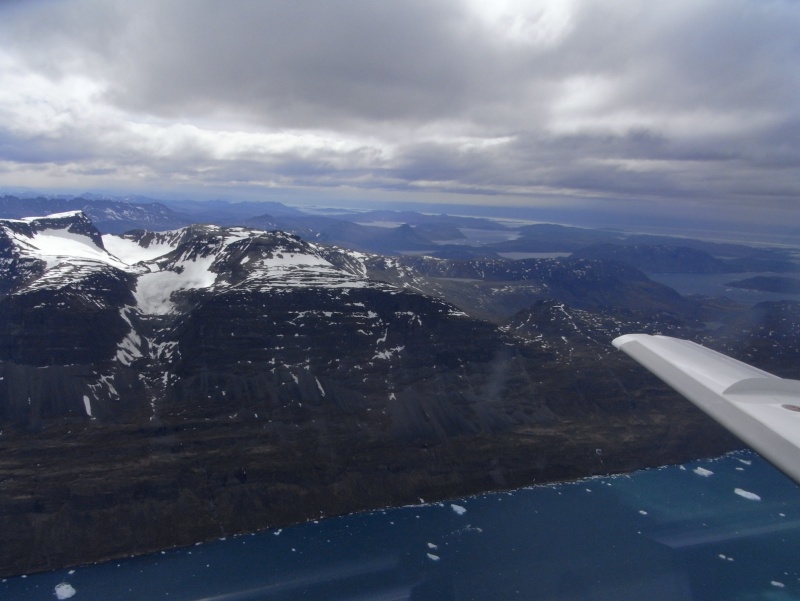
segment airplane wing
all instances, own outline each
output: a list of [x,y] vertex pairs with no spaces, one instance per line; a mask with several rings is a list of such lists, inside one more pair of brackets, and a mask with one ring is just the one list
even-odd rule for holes
[[612,341],[615,346],[629,355],[740,438],[796,482],[800,484],[800,381],[781,378],[695,343],[666,336],[653,336],[645,334],[630,334],[618,337]]

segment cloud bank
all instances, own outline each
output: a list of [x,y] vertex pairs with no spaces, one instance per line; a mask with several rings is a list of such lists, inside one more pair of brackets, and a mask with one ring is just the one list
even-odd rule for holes
[[675,0],[670,2],[566,0],[484,2],[480,0],[376,2],[370,0],[238,2],[187,0],[126,2],[109,0],[38,1],[4,3],[0,16],[0,185],[180,191],[185,194],[251,194],[266,190],[333,191],[338,195],[428,197],[503,204],[634,203],[656,212],[677,205],[722,208],[747,220],[794,211],[800,189],[800,4],[789,0]]

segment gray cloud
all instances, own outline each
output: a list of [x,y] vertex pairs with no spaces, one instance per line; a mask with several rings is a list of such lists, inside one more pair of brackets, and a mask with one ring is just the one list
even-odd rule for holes
[[467,23],[459,23],[459,6],[452,2],[428,2],[378,3],[365,1],[240,3],[234,6],[216,2],[179,0],[167,3],[148,1],[131,5],[102,2],[78,2],[48,9],[48,15],[31,14],[28,22],[13,29],[32,66],[60,75],[80,65],[100,72],[111,85],[107,96],[114,104],[132,110],[171,118],[230,113],[270,125],[293,127],[331,127],[331,123],[396,120],[426,121],[475,102],[475,97],[494,94],[490,79],[482,75],[492,58],[482,39],[471,35]]
[[0,88],[1,183],[16,184],[14,174],[25,173],[29,183],[51,164],[61,181],[80,173],[80,185],[134,185],[147,179],[152,185],[272,186],[481,194],[516,203],[549,194],[593,199],[703,200],[756,207],[764,196],[791,207],[800,192],[799,162],[800,106],[800,4],[787,0],[568,1],[564,0],[496,3],[462,0],[382,2],[367,0],[221,3],[208,0],[141,1],[70,0],[56,3],[42,0],[0,7]]

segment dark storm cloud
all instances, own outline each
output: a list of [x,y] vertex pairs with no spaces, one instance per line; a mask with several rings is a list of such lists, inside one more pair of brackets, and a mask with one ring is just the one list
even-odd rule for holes
[[18,165],[53,164],[64,173],[101,174],[108,181],[119,180],[237,185],[303,186],[493,194],[514,202],[543,193],[592,197],[723,199],[729,203],[756,203],[762,195],[793,201],[799,192],[800,76],[800,3],[779,0],[573,1],[463,0],[380,2],[369,0],[227,3],[198,0],[124,2],[75,0],[19,4],[0,10],[0,88],[0,163]]

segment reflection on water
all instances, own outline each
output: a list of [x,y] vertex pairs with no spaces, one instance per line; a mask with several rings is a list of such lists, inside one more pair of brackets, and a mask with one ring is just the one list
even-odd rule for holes
[[718,459],[618,476],[484,495],[455,501],[351,515],[253,535],[239,536],[155,555],[68,570],[7,579],[0,584],[0,598],[24,601],[55,598],[56,585],[67,583],[75,592],[75,600],[151,599],[237,601],[261,599],[400,600],[604,599],[625,600],[788,599],[800,596],[800,488],[751,452],[740,452]]

